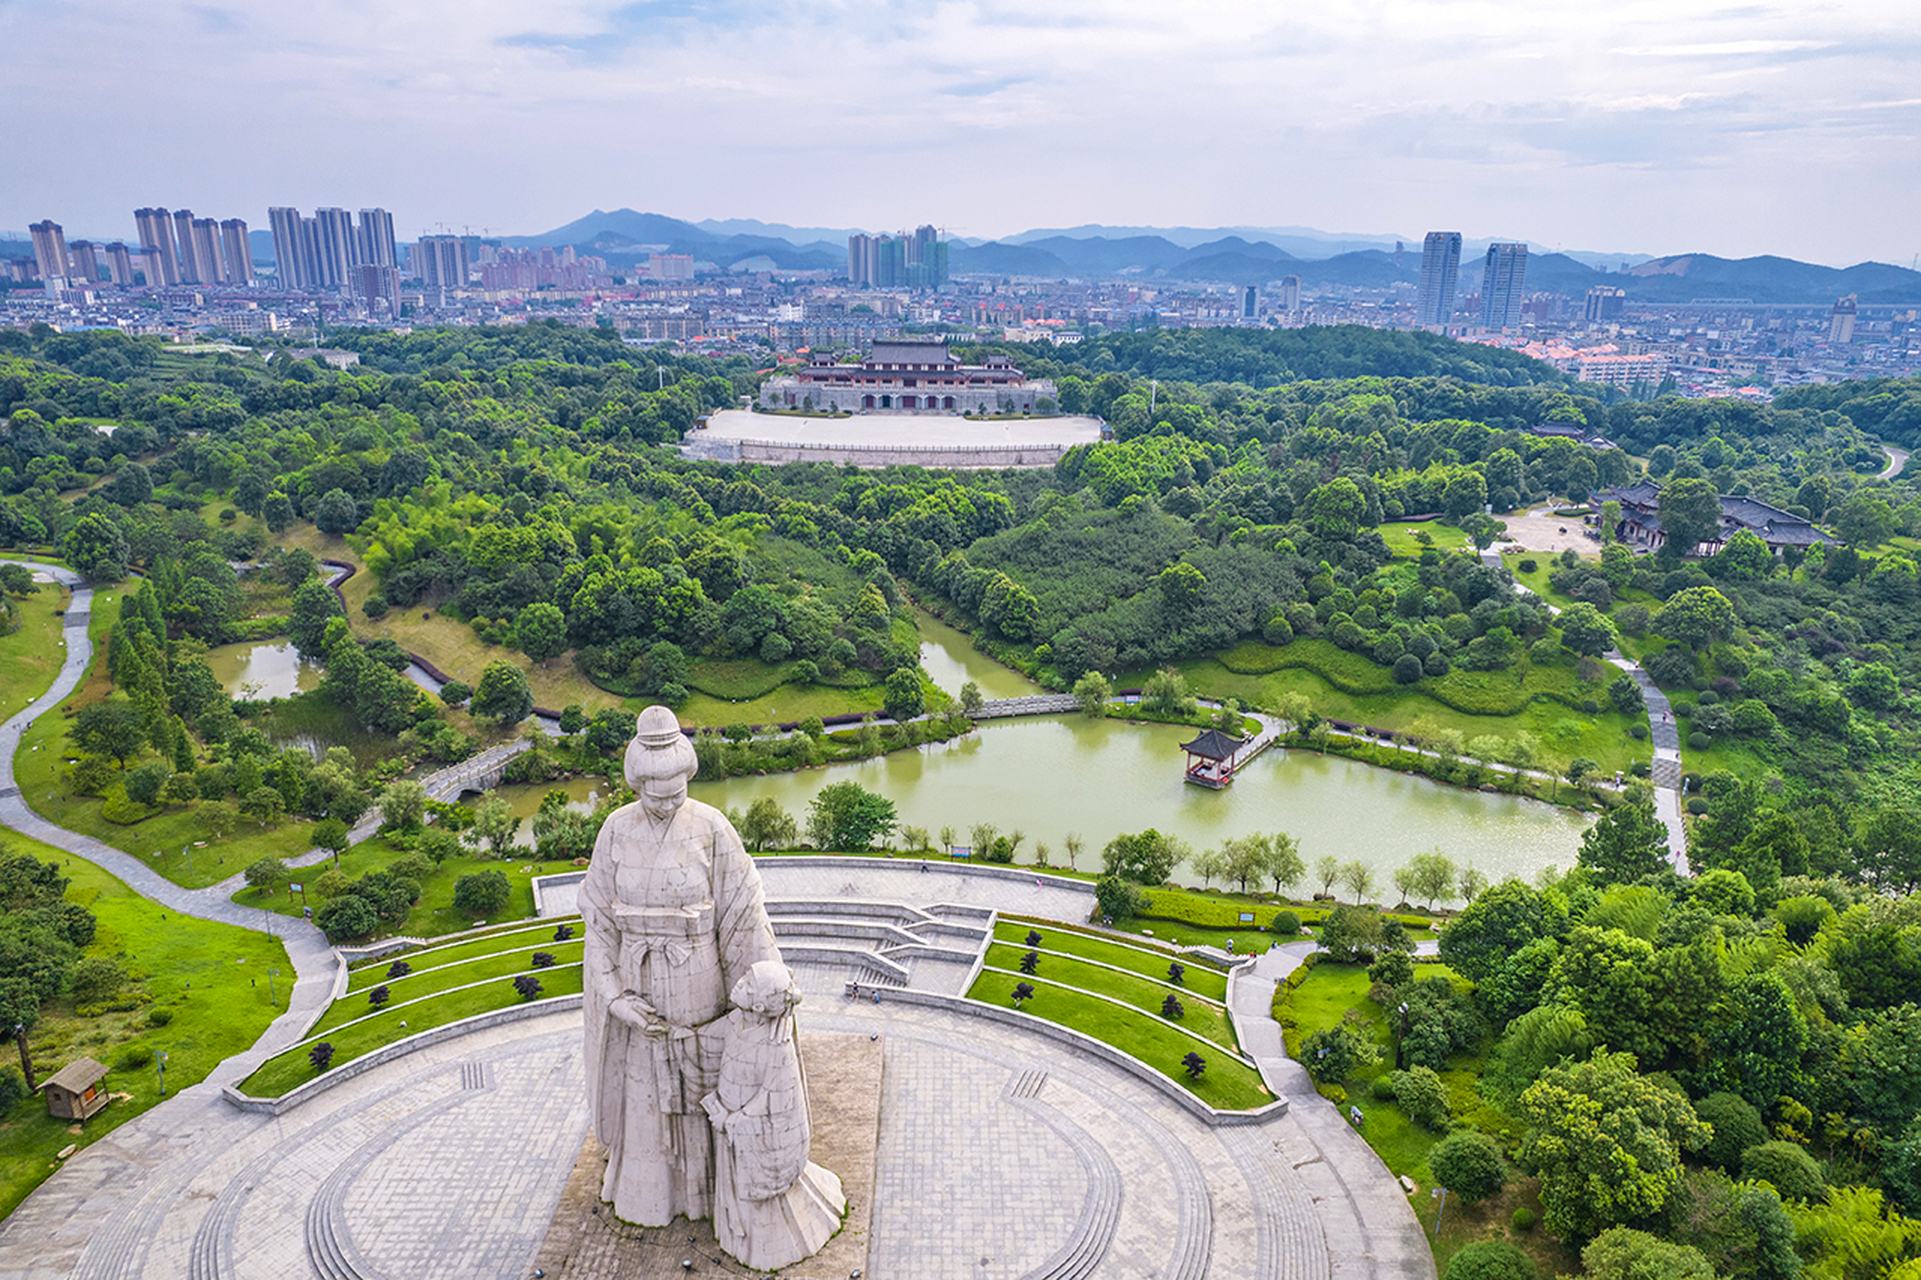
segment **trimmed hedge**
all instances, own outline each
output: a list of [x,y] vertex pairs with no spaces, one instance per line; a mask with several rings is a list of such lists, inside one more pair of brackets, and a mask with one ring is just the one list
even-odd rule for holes
[[1366,697],[1413,691],[1464,714],[1483,716],[1509,716],[1521,714],[1535,700],[1548,700],[1585,713],[1595,698],[1578,696],[1574,690],[1530,689],[1516,685],[1514,669],[1500,672],[1474,672],[1456,668],[1439,677],[1426,677],[1410,687],[1397,684],[1390,669],[1360,654],[1349,652],[1324,639],[1307,638],[1279,647],[1248,641],[1216,655],[1217,662],[1236,675],[1265,675],[1288,669],[1307,670],[1349,696]]

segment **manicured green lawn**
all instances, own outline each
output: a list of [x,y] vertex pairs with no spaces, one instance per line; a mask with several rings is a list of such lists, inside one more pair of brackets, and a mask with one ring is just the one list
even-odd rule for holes
[[1433,546],[1445,552],[1465,548],[1469,545],[1467,535],[1458,528],[1444,525],[1437,521],[1397,522],[1380,525],[1377,530],[1386,542],[1391,553],[1397,557],[1417,559],[1425,548],[1416,535],[1423,532],[1429,535]]
[[[1225,1008],[1166,982],[1123,973],[1063,956],[1042,953],[1035,976],[1043,976],[1055,983],[1115,999],[1158,1017],[1169,993],[1180,999],[1184,1010],[1180,1026],[1232,1051],[1238,1051],[1238,1042]],[[999,943],[989,947],[986,965],[1018,977],[1018,966],[1026,949]]]
[[[1017,982],[1029,982],[1037,994],[1023,1006],[1023,1011],[1073,1029],[1121,1049],[1182,1084],[1208,1104],[1223,1109],[1253,1109],[1272,1100],[1254,1068],[1225,1053],[1209,1053],[1195,1039],[1137,1011],[1044,980],[996,972],[984,972],[968,993],[969,998],[1001,1006],[1011,1006],[1011,993]],[[1208,1062],[1199,1081],[1188,1080],[1181,1062],[1189,1052],[1198,1052]]]
[[[71,882],[67,897],[96,913],[97,937],[85,954],[118,959],[133,979],[127,990],[148,997],[130,1010],[82,1018],[65,1009],[48,1009],[28,1039],[41,1078],[80,1056],[91,1056],[111,1069],[103,1087],[128,1094],[88,1121],[84,1129],[49,1118],[39,1097],[22,1102],[0,1121],[0,1218],[7,1214],[58,1165],[54,1154],[70,1143],[86,1146],[160,1101],[156,1063],[141,1051],[166,1051],[166,1085],[171,1094],[201,1081],[220,1061],[251,1046],[285,1005],[295,976],[282,942],[263,933],[180,916],[144,898],[106,872],[51,847],[8,833],[0,841],[6,853],[24,852],[56,865]],[[172,1016],[165,1027],[149,1023],[155,1010]]]
[[560,925],[568,926],[576,946],[582,936],[581,920],[577,916],[547,920],[534,924],[520,924],[490,927],[465,940],[409,949],[357,962],[350,967],[348,993],[361,992],[388,981],[385,975],[394,961],[404,959],[415,972],[441,968],[477,958],[517,949],[551,950],[556,945],[554,935]]
[[393,961],[361,970],[357,977],[373,976],[371,983],[366,983],[332,1003],[309,1035],[319,1034],[377,1011],[364,996],[371,990],[386,986],[393,1006],[414,1001],[491,977],[512,977],[524,973],[543,974],[532,963],[532,956],[538,952],[553,956],[556,967],[582,962],[583,941],[578,938],[566,943],[553,943],[550,936],[543,942],[524,943],[520,949],[504,950],[470,960],[432,968],[416,966],[420,971],[393,980],[384,976]]
[[[471,1016],[524,1002],[508,976],[479,986],[452,991],[397,1008],[392,1004],[375,1016],[319,1038],[335,1047],[332,1067],[338,1067],[373,1050],[415,1034]],[[268,1060],[240,1086],[242,1092],[255,1097],[275,1097],[318,1075],[307,1057],[314,1041],[309,1039]],[[579,962],[539,971],[542,1000],[579,993],[583,987]],[[341,1003],[352,1004],[357,1014],[365,1009],[365,1000],[349,997]]]
[[42,583],[38,592],[14,602],[20,625],[11,633],[0,637],[0,721],[12,716],[45,692],[65,661],[62,620],[54,614],[65,609],[69,594],[59,585]]
[[1226,1000],[1226,975],[1199,960],[1183,959],[1160,948],[1138,947],[1049,922],[1032,922],[1003,918],[995,924],[995,941],[1026,950],[1025,940],[1030,930],[1042,934],[1041,947],[1124,969],[1159,982],[1165,982],[1169,963],[1177,961],[1185,965],[1184,988],[1217,1002]]

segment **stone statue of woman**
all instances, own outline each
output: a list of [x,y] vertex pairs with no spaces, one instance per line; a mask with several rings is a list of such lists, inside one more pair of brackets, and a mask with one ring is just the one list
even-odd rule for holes
[[625,775],[639,798],[611,814],[601,829],[579,897],[584,923],[585,1065],[593,1130],[610,1157],[601,1192],[620,1219],[647,1227],[712,1216],[714,1182],[713,1135],[702,1100],[716,1089],[730,992],[759,962],[780,960],[755,867],[731,825],[717,809],[687,798],[686,787],[697,766],[694,752],[670,710],[656,706],[641,713],[625,759]]
[[715,1130],[716,1170],[714,1225],[717,1242],[726,1252],[755,1270],[771,1271],[812,1256],[839,1228],[847,1202],[838,1176],[809,1161],[811,1129],[805,1080],[795,1039],[793,1009],[801,997],[787,968],[778,961],[761,961],[735,985],[717,1090],[703,1100]]

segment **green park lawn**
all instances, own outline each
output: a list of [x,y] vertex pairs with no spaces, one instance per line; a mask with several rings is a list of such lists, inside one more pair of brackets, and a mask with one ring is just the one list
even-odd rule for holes
[[[488,955],[471,959],[446,976],[450,988],[404,1005],[400,996],[371,1017],[364,1017],[370,1007],[358,993],[351,993],[328,1008],[322,1022],[339,1029],[315,1034],[268,1060],[238,1087],[252,1097],[276,1097],[318,1075],[308,1056],[314,1043],[331,1043],[335,1051],[330,1067],[336,1068],[385,1045],[472,1016],[525,1002],[513,984],[513,976],[534,971],[541,984],[540,1001],[581,993],[583,972],[578,960],[537,971],[522,963],[504,977],[491,972]],[[480,986],[466,986],[451,977],[464,972],[464,982],[482,982]],[[350,1018],[361,1019],[342,1026]]]
[[309,1033],[309,1039],[381,1011],[368,997],[371,991],[385,987],[389,994],[388,1006],[396,1007],[425,1000],[474,983],[497,977],[509,979],[528,972],[545,979],[547,970],[537,969],[531,959],[537,952],[553,956],[552,970],[581,964],[584,941],[578,936],[565,943],[553,943],[550,931],[540,936],[543,940],[514,947],[498,944],[502,948],[461,961],[426,967],[399,979],[384,976],[399,957],[381,957],[383,962],[361,971],[373,975],[371,985],[352,991],[332,1003]]
[[1431,540],[1431,545],[1443,551],[1463,549],[1470,545],[1466,534],[1459,528],[1442,524],[1438,521],[1396,522],[1379,525],[1377,530],[1383,538],[1392,554],[1398,558],[1417,559],[1426,548],[1416,535],[1425,532]]
[[42,583],[38,592],[14,602],[20,624],[12,633],[0,637],[0,721],[12,716],[46,691],[63,664],[65,653],[61,618],[55,614],[64,611],[69,597],[65,589],[56,585]]
[[[1122,972],[1064,956],[1041,952],[1035,975],[1064,986],[1111,998],[1158,1017],[1169,993],[1180,999],[1185,1012],[1178,1023],[1185,1029],[1231,1051],[1238,1051],[1238,1042],[1224,1006],[1203,999],[1190,990],[1166,982]],[[1019,964],[1027,949],[1003,943],[990,945],[985,966],[1019,978]]]
[[[49,1118],[39,1097],[24,1100],[0,1121],[0,1219],[58,1166],[56,1153],[69,1144],[86,1146],[160,1101],[155,1052],[167,1052],[166,1085],[170,1094],[200,1082],[221,1061],[251,1046],[285,1005],[295,976],[279,939],[238,927],[183,917],[143,897],[110,874],[53,848],[10,833],[0,837],[0,849],[54,863],[71,882],[67,898],[96,913],[97,937],[84,954],[118,959],[131,976],[125,1010],[83,1018],[67,1008],[48,1009],[28,1039],[41,1078],[80,1056],[91,1056],[111,1069],[103,1087],[132,1097],[117,1099],[83,1127]],[[156,1012],[168,1018],[165,1026],[152,1025]]]
[[385,975],[396,960],[404,959],[417,974],[433,969],[441,969],[475,959],[520,950],[554,950],[554,932],[563,924],[572,930],[574,945],[579,946],[581,928],[579,916],[487,928],[463,940],[443,942],[355,962],[350,967],[348,993],[364,992],[375,986],[393,981]]
[[[1254,1067],[1223,1051],[1208,1052],[1210,1046],[1190,1035],[1138,1010],[1039,978],[985,970],[967,994],[970,999],[1010,1008],[1014,985],[1024,981],[1033,987],[1036,995],[1022,1006],[1022,1011],[1076,1030],[1127,1052],[1186,1087],[1207,1104],[1221,1109],[1243,1110],[1261,1107],[1272,1100]],[[1181,1063],[1187,1053],[1198,1052],[1208,1063],[1200,1080],[1189,1080]]]
[[993,930],[995,942],[1026,950],[1026,938],[1030,930],[1042,934],[1041,949],[1065,953],[1079,959],[1126,970],[1158,982],[1165,982],[1169,963],[1178,961],[1185,966],[1184,989],[1219,1003],[1226,999],[1226,975],[1203,962],[1178,957],[1163,948],[1133,945],[1047,921],[1031,921],[1001,917]]

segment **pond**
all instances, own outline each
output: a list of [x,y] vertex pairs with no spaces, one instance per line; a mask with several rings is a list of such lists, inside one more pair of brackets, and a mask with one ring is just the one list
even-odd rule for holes
[[207,652],[206,660],[224,689],[232,696],[260,700],[292,696],[318,687],[321,675],[321,665],[301,658],[290,640],[220,646]]
[[[1381,883],[1412,854],[1435,848],[1497,880],[1510,873],[1530,877],[1544,866],[1571,867],[1588,817],[1539,802],[1450,788],[1423,778],[1304,751],[1271,750],[1251,763],[1228,789],[1216,792],[1183,783],[1180,746],[1192,730],[1061,715],[989,722],[963,739],[826,769],[691,784],[690,794],[710,804],[742,811],[759,797],[772,797],[801,822],[814,795],[827,784],[852,779],[894,801],[901,823],[926,827],[932,836],[951,824],[963,844],[977,822],[1026,833],[1019,858],[1031,863],[1037,843],[1047,843],[1052,861],[1064,862],[1062,838],[1073,832],[1085,842],[1080,868],[1097,868],[1100,849],[1115,835],[1155,826],[1201,849],[1257,831],[1284,831],[1296,837],[1308,867],[1325,854],[1369,864]],[[974,650],[970,637],[921,612],[922,662],[935,684],[955,694],[971,678],[990,699],[1037,692],[1039,687]],[[531,818],[548,786],[501,787],[523,820],[520,841],[531,845]],[[575,808],[589,810],[604,779],[561,782]]]

